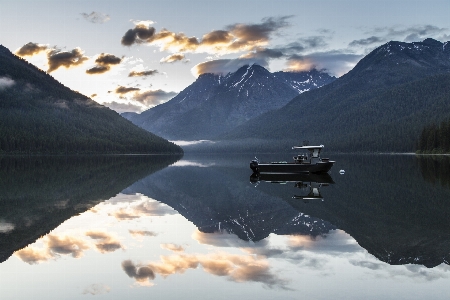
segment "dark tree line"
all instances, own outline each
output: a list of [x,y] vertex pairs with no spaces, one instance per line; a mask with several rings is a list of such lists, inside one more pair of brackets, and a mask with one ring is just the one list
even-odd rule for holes
[[437,153],[435,154],[444,153],[450,153],[450,119],[446,121],[442,121],[439,125],[434,124],[424,127],[419,138],[417,149],[417,153]]

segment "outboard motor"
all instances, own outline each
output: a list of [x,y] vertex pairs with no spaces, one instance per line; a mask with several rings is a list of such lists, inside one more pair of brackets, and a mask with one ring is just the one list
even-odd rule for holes
[[256,160],[252,160],[250,164],[250,167],[254,173],[259,173],[258,161]]

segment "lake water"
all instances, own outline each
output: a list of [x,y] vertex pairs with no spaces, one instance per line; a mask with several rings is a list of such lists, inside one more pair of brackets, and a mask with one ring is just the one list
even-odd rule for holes
[[[151,298],[162,299],[251,299],[447,299],[450,294],[450,161],[448,157],[416,157],[412,155],[330,155],[336,162],[329,175],[319,176],[251,177],[250,155],[187,156],[182,158],[159,156],[25,158],[0,158],[0,299],[127,299]],[[288,160],[290,157],[277,157],[260,154],[260,160]]]

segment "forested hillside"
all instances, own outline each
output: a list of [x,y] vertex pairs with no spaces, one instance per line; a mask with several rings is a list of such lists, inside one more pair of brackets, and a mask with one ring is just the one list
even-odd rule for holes
[[417,150],[418,153],[450,153],[450,119],[446,121],[442,121],[438,126],[434,123],[425,127],[422,131],[418,141]]
[[62,85],[46,73],[11,53],[7,48],[0,46],[0,153],[37,153],[54,154],[77,153],[181,153],[183,149],[164,139],[137,127],[114,111],[95,102],[89,98]]

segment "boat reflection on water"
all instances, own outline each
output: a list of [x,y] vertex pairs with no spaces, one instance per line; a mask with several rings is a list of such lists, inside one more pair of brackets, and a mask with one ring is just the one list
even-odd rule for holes
[[303,200],[304,203],[307,203],[311,200],[324,200],[322,196],[320,191],[321,187],[330,185],[335,183],[332,178],[328,173],[291,173],[293,174],[285,173],[253,173],[250,177],[250,182],[257,184],[262,181],[279,184],[286,184],[290,182],[294,182],[294,187],[298,188],[308,194],[300,195],[295,195],[291,198]]

